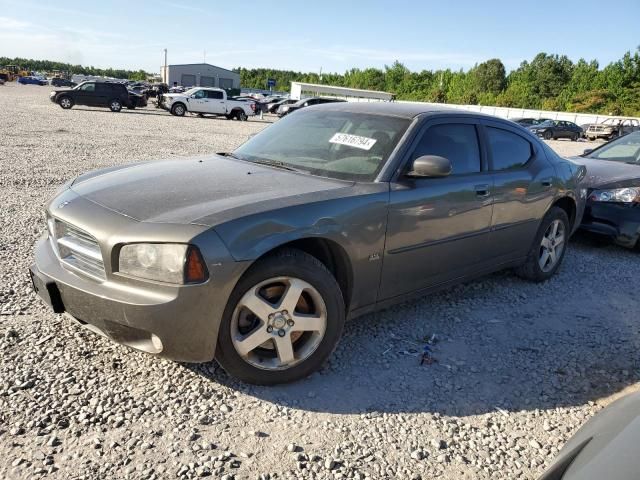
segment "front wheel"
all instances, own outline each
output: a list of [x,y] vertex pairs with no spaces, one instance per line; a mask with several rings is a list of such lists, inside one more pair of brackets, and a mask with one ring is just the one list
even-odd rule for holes
[[60,97],[59,104],[63,109],[69,109],[73,107],[73,100],[69,97],[65,96],[61,98]]
[[574,142],[578,141],[578,140],[580,136],[580,135],[576,133],[577,134],[573,134],[570,139]]
[[122,104],[120,100],[116,99],[114,99],[109,102],[109,107],[112,112],[120,112],[122,108]]
[[182,104],[179,103],[174,105],[171,109],[171,113],[176,116],[184,116],[186,112],[186,107]]
[[545,131],[543,135],[543,138],[546,140],[551,140],[553,137],[553,135],[551,131]]
[[286,249],[259,261],[244,275],[230,296],[219,331],[216,359],[228,373],[248,383],[271,385],[299,380],[318,370],[334,350],[341,335],[345,319],[345,307],[342,293],[336,280],[323,264],[307,253],[293,249]]
[[560,266],[564,257],[570,232],[569,220],[567,214],[562,208],[556,207],[552,207],[546,214],[541,223],[532,247],[524,264],[516,270],[516,273],[523,278],[536,282],[541,282],[547,280],[555,274]]

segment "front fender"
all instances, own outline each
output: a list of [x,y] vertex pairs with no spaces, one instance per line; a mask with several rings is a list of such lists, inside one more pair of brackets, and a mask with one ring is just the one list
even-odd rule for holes
[[388,186],[380,184],[378,193],[341,198],[308,204],[304,204],[287,207],[235,219],[214,227],[236,261],[254,261],[274,250],[293,241],[311,238],[329,240],[339,245],[346,253],[351,263],[353,276],[351,309],[375,303],[381,274],[381,261],[386,231],[388,200]]

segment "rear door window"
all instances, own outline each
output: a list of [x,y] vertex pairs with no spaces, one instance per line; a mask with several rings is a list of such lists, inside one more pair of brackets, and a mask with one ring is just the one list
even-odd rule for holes
[[521,136],[506,130],[491,127],[486,128],[492,160],[492,170],[496,171],[517,169],[522,167],[528,162],[532,155],[532,145]]
[[219,91],[215,91],[209,90],[210,91],[206,91],[206,94],[207,98],[212,99],[220,100],[223,99],[223,92]]
[[452,123],[431,126],[423,135],[413,154],[413,159],[426,155],[434,155],[447,158],[451,162],[453,175],[458,174],[464,174],[477,173],[481,171],[481,158],[477,133],[475,125],[469,124],[458,124]]

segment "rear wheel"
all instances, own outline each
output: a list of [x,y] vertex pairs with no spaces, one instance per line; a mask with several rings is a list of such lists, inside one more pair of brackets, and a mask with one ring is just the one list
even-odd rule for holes
[[248,118],[247,114],[243,111],[241,110],[237,110],[235,114],[235,118],[240,121],[246,121]]
[[567,214],[562,208],[556,207],[552,207],[546,214],[541,223],[532,248],[524,264],[516,270],[517,275],[532,281],[539,282],[545,281],[554,275],[560,266],[565,255],[570,229],[569,220]]
[[113,99],[109,101],[109,107],[112,112],[120,112],[122,108],[122,104],[120,100],[116,99]]
[[71,98],[67,96],[63,96],[63,97],[59,99],[59,105],[64,109],[68,109],[72,108],[74,103],[72,99]]
[[268,385],[290,382],[303,378],[318,370],[333,351],[341,335],[345,319],[345,307],[341,291],[333,275],[315,257],[294,249],[287,249],[257,262],[241,279],[231,295],[220,326],[216,358],[228,373],[248,383]]

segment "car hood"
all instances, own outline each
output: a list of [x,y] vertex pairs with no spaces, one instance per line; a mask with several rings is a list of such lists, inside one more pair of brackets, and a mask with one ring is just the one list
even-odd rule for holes
[[629,186],[640,186],[640,165],[636,165],[613,161],[603,160],[581,157],[571,157],[571,161],[580,165],[584,165],[587,169],[587,174],[581,184],[587,188],[606,187],[614,188]]
[[539,480],[597,480],[605,478],[609,480],[624,480],[636,478],[640,463],[638,459],[637,447],[640,442],[640,393],[634,393],[618,400],[587,422],[565,445],[552,465]]
[[139,221],[160,223],[197,224],[211,226],[236,218],[272,209],[340,196],[353,186],[352,182],[327,179],[278,169],[215,155],[215,156],[177,160],[145,162],[120,168],[112,168],[87,174],[76,179],[70,187],[74,192],[99,205]]

